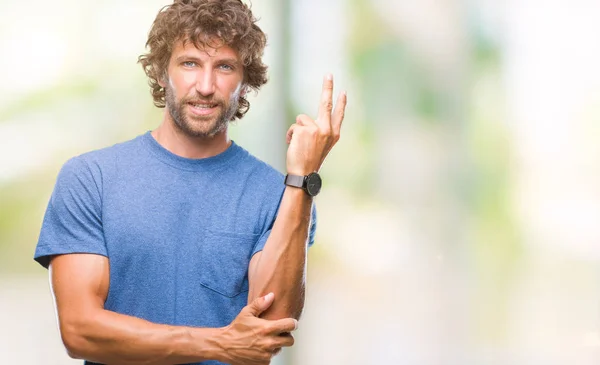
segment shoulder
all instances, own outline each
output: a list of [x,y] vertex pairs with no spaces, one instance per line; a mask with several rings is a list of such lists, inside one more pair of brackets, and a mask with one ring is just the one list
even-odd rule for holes
[[58,175],[58,183],[65,182],[72,182],[77,181],[81,183],[94,182],[100,187],[102,180],[103,173],[115,166],[116,162],[125,157],[133,155],[138,149],[139,141],[139,137],[99,149],[86,152],[71,158],[63,164]]
[[133,156],[140,153],[141,149],[141,141],[142,135],[126,141],[117,143],[106,147],[87,152],[73,158],[89,165],[105,165],[113,162],[117,159],[121,159]]
[[284,180],[284,175],[275,168],[244,149],[238,146],[241,151],[238,155],[236,169],[239,175],[241,171],[241,176],[236,176],[245,194],[263,203],[267,203],[274,207],[278,205],[285,189]]
[[117,143],[110,146],[105,147],[87,152],[81,154],[72,158],[64,164],[67,166],[81,166],[86,165],[90,167],[104,168],[109,166],[117,160],[121,160],[126,158],[130,158],[138,154],[142,151],[141,144],[141,139],[142,135],[126,141]]
[[263,184],[274,185],[282,185],[284,180],[284,175],[274,167],[255,156],[237,144],[237,148],[240,149],[239,158],[240,165],[250,176],[252,178],[261,180]]

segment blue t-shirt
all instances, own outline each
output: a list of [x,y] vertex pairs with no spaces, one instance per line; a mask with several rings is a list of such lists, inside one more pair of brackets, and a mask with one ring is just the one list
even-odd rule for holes
[[[163,148],[148,132],[132,140],[70,159],[61,169],[45,215],[34,259],[47,268],[51,255],[87,252],[107,256],[110,262],[110,286],[104,309],[145,319],[155,323],[201,327],[221,327],[229,324],[247,303],[249,261],[253,254],[262,250],[274,224],[284,189],[283,175],[233,142],[227,150],[217,156],[201,159],[188,159],[176,155]],[[313,244],[315,229],[315,211],[313,207],[308,243]],[[202,364],[221,364],[214,360]]]

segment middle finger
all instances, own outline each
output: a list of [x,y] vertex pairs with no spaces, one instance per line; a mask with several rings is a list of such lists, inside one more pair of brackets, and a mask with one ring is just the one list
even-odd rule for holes
[[331,74],[327,74],[324,78],[323,82],[321,98],[320,102],[319,107],[317,122],[321,127],[330,127],[331,123],[331,114],[333,106],[332,98],[333,92],[333,77]]

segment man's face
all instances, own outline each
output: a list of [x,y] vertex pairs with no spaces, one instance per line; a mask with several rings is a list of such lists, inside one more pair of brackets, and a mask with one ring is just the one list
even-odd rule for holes
[[168,79],[160,82],[166,93],[166,107],[176,127],[189,136],[211,138],[226,129],[229,122],[238,109],[240,93],[242,92],[243,66],[236,51],[230,47],[225,45],[218,48],[211,48],[207,46],[203,49],[198,49],[190,41],[184,46],[180,40],[173,49],[167,72]]

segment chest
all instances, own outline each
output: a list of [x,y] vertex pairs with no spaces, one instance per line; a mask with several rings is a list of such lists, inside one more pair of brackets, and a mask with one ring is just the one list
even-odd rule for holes
[[168,237],[172,240],[183,241],[200,239],[207,232],[226,232],[247,235],[260,234],[268,224],[269,217],[264,215],[264,203],[261,199],[246,194],[243,188],[228,185],[214,176],[184,175],[164,175],[153,178],[128,179],[127,183],[116,183],[105,192],[102,211],[105,236],[107,243],[118,241],[154,242],[153,249],[160,249],[165,243],[172,248],[172,243],[165,242],[160,237]]
[[247,270],[254,247],[269,225],[269,218],[260,213],[263,209],[261,202],[245,195],[243,189],[227,189],[219,185],[217,181],[205,179],[192,179],[172,177],[140,180],[117,185],[104,197],[103,214],[103,227],[111,268],[111,281],[128,282],[133,286],[143,283],[145,287],[153,287],[162,281],[192,283],[195,287],[200,286],[228,297],[234,297],[247,289]]

